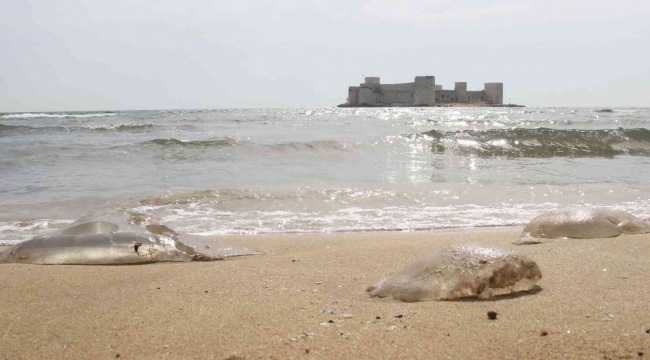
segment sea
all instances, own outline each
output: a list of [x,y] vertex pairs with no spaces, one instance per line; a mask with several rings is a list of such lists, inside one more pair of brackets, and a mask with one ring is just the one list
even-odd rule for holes
[[123,209],[147,213],[178,232],[206,235],[413,231],[513,226],[522,226],[539,213],[556,208],[577,207],[621,208],[643,218],[650,218],[650,108],[535,108],[441,107],[433,108],[338,108],[171,110],[34,113],[0,113],[0,244],[12,244],[62,228],[83,216]]

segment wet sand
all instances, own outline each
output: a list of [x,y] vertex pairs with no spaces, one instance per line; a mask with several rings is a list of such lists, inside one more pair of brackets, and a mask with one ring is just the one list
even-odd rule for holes
[[[215,262],[169,263],[129,266],[46,266],[15,264],[0,264],[0,359],[47,358],[207,358],[226,359],[351,358],[567,358],[630,359],[650,357],[650,265],[650,235],[626,235],[609,239],[573,240],[526,246],[509,245],[521,232],[521,228],[462,232],[369,233],[351,234],[272,236],[227,236],[218,239],[260,251],[266,254]],[[481,301],[403,303],[388,299],[368,298],[365,288],[402,267],[405,263],[444,245],[477,241],[516,249],[536,260],[544,276],[533,293]],[[487,311],[497,311],[497,320],[488,320]]]

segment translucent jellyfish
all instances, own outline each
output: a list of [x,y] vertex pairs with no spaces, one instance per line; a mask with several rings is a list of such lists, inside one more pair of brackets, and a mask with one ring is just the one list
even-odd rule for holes
[[531,290],[542,276],[540,269],[535,262],[514,251],[502,248],[473,244],[466,244],[448,247],[431,253],[408,264],[394,275],[383,280],[367,289],[372,297],[387,297],[391,296],[395,299],[407,302],[438,300],[450,300],[471,297],[485,298],[517,292]]
[[46,236],[36,237],[13,246],[0,253],[0,262],[11,262],[41,264],[88,264],[92,265],[133,264],[154,262],[207,261],[224,259],[233,256],[260,254],[244,248],[239,248],[202,236],[179,234],[164,225],[159,224],[144,214],[131,212],[118,212],[105,215],[95,216],[79,220],[68,227]]
[[559,209],[546,212],[532,219],[525,227],[519,240],[514,244],[532,244],[548,241],[542,239],[569,238],[604,238],[617,236],[621,234],[642,234],[650,232],[650,224],[622,210],[580,208],[582,209]]

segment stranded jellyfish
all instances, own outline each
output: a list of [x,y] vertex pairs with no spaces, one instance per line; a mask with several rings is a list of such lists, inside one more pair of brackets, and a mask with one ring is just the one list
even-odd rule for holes
[[648,223],[622,210],[606,209],[593,209],[584,208],[580,209],[559,209],[546,212],[532,219],[525,227],[519,240],[514,243],[519,244],[531,244],[544,242],[540,239],[569,238],[604,238],[617,236],[621,234],[642,234],[650,232],[650,227]]
[[383,280],[366,290],[374,297],[392,297],[397,300],[409,302],[436,300],[450,300],[471,297],[485,298],[517,292],[531,290],[542,276],[540,269],[535,262],[514,251],[502,248],[473,244],[467,244],[448,247],[431,253],[406,265],[394,275]]
[[63,229],[46,236],[36,237],[13,246],[0,253],[0,263],[7,262],[42,264],[89,264],[93,265],[132,264],[156,262],[207,261],[218,260],[233,256],[260,254],[244,248],[239,248],[202,236],[180,234],[162,224],[157,223],[144,214],[131,212],[118,212],[109,214],[84,218]]

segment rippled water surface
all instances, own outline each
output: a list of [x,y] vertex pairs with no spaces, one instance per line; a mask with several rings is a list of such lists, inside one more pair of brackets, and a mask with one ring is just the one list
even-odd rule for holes
[[560,205],[621,207],[643,217],[650,217],[650,108],[631,108],[602,112],[587,108],[380,108],[348,109],[327,108],[323,109],[287,109],[94,112],[0,114],[0,242],[11,243],[60,227],[89,212],[125,208],[152,213],[177,230],[203,234],[236,234],[430,229],[454,227],[521,225],[540,212]]

